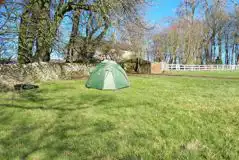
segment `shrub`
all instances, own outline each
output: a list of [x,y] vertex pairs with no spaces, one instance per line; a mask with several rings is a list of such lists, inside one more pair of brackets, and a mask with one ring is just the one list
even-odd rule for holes
[[16,62],[11,60],[11,58],[0,58],[0,64],[15,64]]
[[223,64],[221,59],[218,57],[217,56],[216,63],[217,64]]

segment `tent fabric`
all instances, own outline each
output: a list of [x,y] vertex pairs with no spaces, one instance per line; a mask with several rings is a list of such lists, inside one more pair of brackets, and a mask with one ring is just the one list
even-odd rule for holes
[[96,68],[92,71],[88,80],[86,83],[86,87],[89,88],[93,88],[103,90],[113,90],[120,89],[124,88],[129,87],[129,82],[127,76],[125,72],[120,65],[119,66],[116,62],[108,60],[105,60],[103,61],[95,67]]

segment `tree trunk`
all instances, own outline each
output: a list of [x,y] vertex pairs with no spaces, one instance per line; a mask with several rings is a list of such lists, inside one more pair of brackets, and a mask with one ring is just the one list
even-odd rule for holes
[[216,51],[216,44],[215,40],[216,40],[214,36],[213,40],[213,44],[212,42],[213,48],[213,50],[211,59],[213,63],[215,63]]
[[29,63],[32,62],[32,50],[34,39],[34,34],[32,32],[34,31],[29,27],[30,19],[31,21],[30,13],[29,9],[25,9],[22,15],[20,25],[19,39],[18,50],[18,62],[21,64]]
[[225,63],[228,64],[229,64],[229,51],[228,40],[228,36],[226,36],[225,43],[225,53],[226,51],[225,59]]
[[37,24],[38,28],[37,33],[37,43],[36,60],[46,62],[50,61],[50,58],[51,48],[53,44],[56,34],[56,33],[52,28],[53,25],[50,18],[50,3],[44,3],[44,7],[43,8],[39,8],[40,13],[38,14],[39,18],[39,22]]
[[226,58],[225,63],[228,64],[229,64],[229,55],[228,46],[226,46],[226,52],[225,50],[226,54],[226,57],[225,60]]
[[79,23],[80,11],[74,11],[73,16],[73,22],[71,34],[70,39],[67,50],[66,57],[66,62],[70,62],[72,63],[74,61],[78,61],[73,59],[74,53],[75,42],[78,35]]
[[214,61],[215,57],[214,59],[215,55],[216,47],[216,41],[215,43],[216,37],[216,31],[214,28],[212,32],[211,43],[211,53],[210,57],[211,55],[210,59],[211,63],[214,62]]
[[[50,1],[42,1],[38,2],[33,0],[30,0],[28,5],[26,6],[21,18],[19,37],[18,62],[23,64],[32,62],[37,60],[42,61],[49,61],[50,59],[50,50],[54,41],[55,33],[52,33],[52,29],[53,23],[51,23],[50,16]],[[36,53],[34,56],[33,53],[34,40],[36,43]]]
[[211,60],[210,62],[210,57],[211,45],[210,44],[206,44],[206,47],[204,48],[206,61],[206,64],[210,64]]
[[235,42],[232,47],[231,61],[232,66],[233,65],[235,61],[233,61],[235,56]]
[[135,72],[140,73],[140,59],[138,58],[136,58],[136,61]]
[[152,56],[148,51],[146,48],[147,60],[148,61],[150,61],[150,55],[152,58]]
[[238,49],[238,44],[235,44],[235,65],[238,65],[238,60],[239,56]]
[[239,65],[239,53],[238,53],[236,61],[236,64]]
[[222,58],[222,42],[221,35],[222,34],[218,35],[218,42],[219,52],[219,56],[218,54],[220,61]]

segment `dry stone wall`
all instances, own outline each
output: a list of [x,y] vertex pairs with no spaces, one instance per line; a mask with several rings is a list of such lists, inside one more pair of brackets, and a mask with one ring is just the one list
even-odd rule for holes
[[92,66],[88,66],[83,64],[69,63],[33,63],[31,64],[24,65],[14,64],[4,65],[0,65],[0,90],[3,90],[7,88],[9,89],[13,88],[14,85],[20,83],[33,83],[41,81],[61,80],[62,79],[72,79],[74,75],[78,75],[78,78],[87,76],[89,75],[89,71]]

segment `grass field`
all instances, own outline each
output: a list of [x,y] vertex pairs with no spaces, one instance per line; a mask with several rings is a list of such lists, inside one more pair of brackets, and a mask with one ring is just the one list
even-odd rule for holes
[[174,72],[169,72],[169,74],[176,75],[192,76],[199,76],[208,77],[223,78],[230,78],[235,79],[235,78],[239,79],[239,71],[180,71],[182,72],[178,71],[172,71]]
[[34,91],[30,91],[19,93],[0,93],[0,160],[22,159],[39,160],[60,160],[99,159],[109,160],[114,159],[130,160],[167,159],[186,159],[193,160],[208,159],[212,160],[227,159],[236,160],[239,156],[239,80],[178,77],[145,76],[143,77],[130,77],[131,87],[120,91],[100,91],[85,89],[83,80],[71,81],[60,81],[44,83],[40,84],[40,89]]

